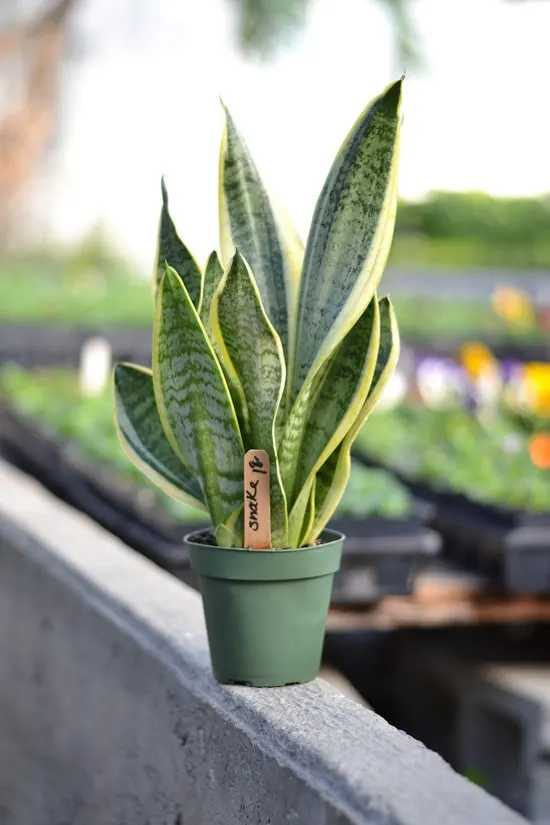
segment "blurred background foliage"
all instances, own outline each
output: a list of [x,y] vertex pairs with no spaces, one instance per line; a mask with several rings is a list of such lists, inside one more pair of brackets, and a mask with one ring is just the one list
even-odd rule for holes
[[535,198],[497,198],[483,192],[433,192],[419,203],[402,202],[398,210],[393,261],[446,266],[496,266],[526,268],[550,268],[550,196]]
[[[239,43],[244,53],[250,56],[267,58],[301,27],[305,25],[308,10],[312,5],[312,0],[230,0],[237,11]],[[409,0],[377,0],[388,12],[393,26],[395,41],[395,61],[404,69],[418,68],[422,65],[421,54],[417,44],[417,37],[409,12]]]

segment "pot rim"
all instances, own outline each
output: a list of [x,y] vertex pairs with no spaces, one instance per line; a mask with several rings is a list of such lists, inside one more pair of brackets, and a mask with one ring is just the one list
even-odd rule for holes
[[205,544],[201,542],[196,542],[192,539],[206,533],[213,534],[214,530],[210,526],[203,529],[195,530],[184,536],[185,543],[201,549],[212,549],[243,553],[267,553],[271,555],[292,553],[295,554],[313,550],[319,547],[323,547],[344,540],[346,537],[342,532],[328,528],[324,529],[321,534],[320,539],[327,538],[323,541],[319,540],[319,543],[298,548],[274,548],[267,550],[258,550],[250,548],[232,547]]
[[344,535],[334,530],[325,530],[321,535],[322,543],[312,546],[294,549],[254,550],[243,548],[231,548],[202,544],[192,541],[199,534],[195,532],[185,537],[185,542],[189,550],[191,565],[200,576],[230,580],[249,581],[283,581],[313,578],[333,574],[339,569]]

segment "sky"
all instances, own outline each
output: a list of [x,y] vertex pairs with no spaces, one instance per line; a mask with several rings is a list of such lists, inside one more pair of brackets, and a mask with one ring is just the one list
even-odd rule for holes
[[[217,156],[222,124],[220,94],[231,110],[270,188],[287,208],[305,237],[313,206],[334,155],[364,105],[407,68],[396,63],[390,20],[375,0],[316,0],[303,31],[264,65],[245,59],[238,52],[229,0],[205,0],[191,4],[173,0],[85,0],[73,27],[80,58],[66,70],[59,142],[50,177],[40,189],[43,209],[47,205],[50,233],[61,240],[76,237],[92,225],[102,223],[118,245],[145,269],[153,259],[160,196],[159,177],[165,173],[179,232],[202,261],[217,244]],[[400,181],[401,197],[416,199],[432,189],[483,190],[499,195],[550,192],[547,40],[550,29],[550,0],[413,0],[411,7],[424,58],[423,71],[407,71]]]

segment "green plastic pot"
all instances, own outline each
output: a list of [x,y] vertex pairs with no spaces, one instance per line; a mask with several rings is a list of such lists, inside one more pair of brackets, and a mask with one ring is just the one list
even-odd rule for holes
[[214,676],[221,683],[242,684],[258,687],[271,687],[308,682],[315,678],[320,665],[326,622],[334,574],[339,569],[344,536],[327,529],[320,537],[320,544],[306,548],[291,550],[253,550],[219,547],[204,543],[205,533],[191,534],[185,538],[192,566],[199,576]]

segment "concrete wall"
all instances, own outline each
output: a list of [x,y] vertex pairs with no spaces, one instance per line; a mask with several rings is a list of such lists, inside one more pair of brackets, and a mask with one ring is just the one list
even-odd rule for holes
[[453,772],[440,758],[384,722],[380,717],[319,681],[307,686],[267,690],[218,686],[211,676],[199,595],[129,550],[80,515],[66,508],[18,473],[0,464],[0,824],[7,825],[298,825],[511,825],[525,821]]

